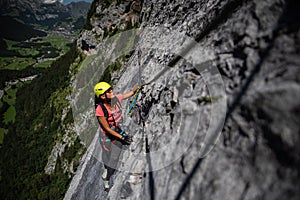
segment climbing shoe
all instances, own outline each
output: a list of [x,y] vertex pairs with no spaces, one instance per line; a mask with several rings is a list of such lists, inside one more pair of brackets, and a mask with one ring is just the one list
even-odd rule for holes
[[108,192],[110,188],[109,181],[105,180],[104,183],[104,190]]
[[105,167],[102,174],[102,179],[105,180],[107,179],[107,173],[108,171]]

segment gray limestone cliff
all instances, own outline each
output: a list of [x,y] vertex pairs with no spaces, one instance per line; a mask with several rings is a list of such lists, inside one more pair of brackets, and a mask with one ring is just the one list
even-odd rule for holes
[[[88,57],[87,63],[73,83],[77,90],[73,104],[73,111],[78,132],[89,148],[82,160],[64,199],[238,199],[300,199],[300,149],[299,145],[300,123],[300,59],[299,2],[291,0],[251,0],[193,0],[179,1],[143,0],[138,28],[108,37],[94,43],[97,53]],[[119,170],[114,177],[114,184],[108,194],[103,191],[101,151],[97,137],[97,123],[94,118],[92,87],[99,79],[105,68],[120,58],[127,58],[122,60],[120,69],[112,74],[115,91],[121,93],[133,88],[137,84],[146,83],[139,96],[133,121],[126,130],[134,135],[134,142],[123,152]],[[84,30],[85,35],[93,35],[99,28],[96,24],[91,30]],[[83,100],[91,103],[83,109],[81,104],[75,104]],[[127,108],[129,102],[125,102],[123,106]],[[85,39],[81,36],[79,44]],[[98,34],[102,34],[100,28]]]

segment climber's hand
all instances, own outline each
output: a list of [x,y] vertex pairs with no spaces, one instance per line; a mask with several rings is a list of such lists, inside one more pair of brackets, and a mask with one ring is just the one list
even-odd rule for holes
[[140,86],[138,85],[134,87],[136,88],[133,89],[133,94],[135,94],[140,88]]
[[131,144],[133,140],[132,141],[132,136],[128,135],[126,135],[122,137],[122,140],[125,144],[130,145]]

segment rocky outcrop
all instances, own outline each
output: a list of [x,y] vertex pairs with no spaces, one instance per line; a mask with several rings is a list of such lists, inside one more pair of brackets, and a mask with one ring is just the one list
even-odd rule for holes
[[104,38],[112,36],[116,34],[134,27],[139,25],[140,20],[140,16],[142,9],[142,0],[133,0],[110,1],[106,0],[104,1],[95,0],[92,4],[87,20],[86,24],[80,35],[79,39],[77,41],[77,45],[84,51],[88,52],[91,50],[95,50]]
[[[108,194],[103,193],[100,175],[103,168],[99,164],[100,152],[96,151],[97,140],[89,140],[92,147],[93,157],[81,163],[82,167],[76,174],[88,174],[82,179],[74,179],[73,186],[66,195],[66,199],[76,199],[87,190],[93,199],[102,199],[104,194],[110,199],[299,199],[299,168],[300,164],[299,133],[299,101],[300,97],[299,72],[299,2],[292,0],[281,1],[277,0],[258,1],[236,0],[221,1],[209,0],[165,1],[155,0],[143,2],[144,15],[141,26],[136,33],[136,42],[130,55],[130,59],[119,73],[119,77],[115,82],[115,92],[125,92],[140,82],[149,83],[143,89],[138,101],[138,112],[131,127],[126,130],[134,134],[134,142],[123,154],[118,173],[114,176],[114,185]],[[104,70],[106,60],[118,58],[112,51],[121,52],[117,44],[108,40],[97,46],[99,50],[90,63],[85,64],[85,69],[93,69],[94,73],[86,73],[84,81],[77,84],[81,94],[86,94],[98,80],[97,74]],[[85,116],[86,129],[97,125],[92,115],[89,122]],[[95,159],[99,159],[96,170]],[[86,108],[91,112],[94,108]],[[84,125],[80,122],[82,130]]]

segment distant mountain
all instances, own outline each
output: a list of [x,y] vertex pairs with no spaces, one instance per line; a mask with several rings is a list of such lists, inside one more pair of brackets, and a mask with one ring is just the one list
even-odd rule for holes
[[53,4],[44,4],[42,3],[38,0],[1,0],[0,5],[0,15],[5,16],[9,16],[17,19],[27,24],[33,24],[48,25],[52,23],[58,19],[67,17],[69,15],[68,10],[64,5],[58,2],[57,2]]
[[86,2],[91,3],[94,1],[92,0],[64,0],[63,3],[63,4],[67,4],[73,2],[78,2],[82,1]]
[[42,0],[43,3],[49,4],[57,2],[63,3],[63,0]]
[[73,17],[79,17],[84,16],[84,18],[87,14],[88,9],[89,10],[91,4],[87,2],[81,1],[77,1],[79,2],[72,2],[67,5],[66,6]]
[[[13,26],[18,24],[18,33],[22,32],[21,27],[32,26],[31,30],[32,29],[36,28],[40,29],[44,31],[53,31],[64,32],[65,34],[69,34],[73,31],[80,30],[85,22],[84,18],[90,6],[90,3],[84,2],[72,2],[66,6],[59,2],[55,2],[51,4],[47,4],[43,3],[39,0],[0,0],[0,16],[5,16],[6,22],[5,20],[6,25],[4,29],[2,25],[0,36],[4,37],[9,32],[17,29]],[[25,26],[19,26],[21,22]],[[11,20],[7,20],[10,16]],[[15,39],[20,39],[20,36]],[[18,20],[18,23],[14,22]]]
[[64,4],[65,5],[66,5],[73,2],[89,2],[90,3],[94,0],[40,0],[44,3],[52,3],[59,2]]
[[10,17],[4,16],[0,16],[0,27],[4,27],[6,28],[1,28],[0,35],[0,39],[3,38],[11,40],[20,41],[26,40],[32,37],[42,36],[46,36],[47,35],[46,32],[34,29],[34,28],[28,25],[22,23]]

